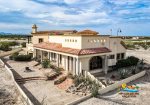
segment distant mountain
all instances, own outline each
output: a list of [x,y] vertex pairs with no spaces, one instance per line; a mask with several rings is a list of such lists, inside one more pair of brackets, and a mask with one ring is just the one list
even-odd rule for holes
[[0,32],[0,35],[30,35],[28,34],[24,34],[14,33],[10,33]]
[[12,35],[14,34],[10,33],[0,32],[0,35]]

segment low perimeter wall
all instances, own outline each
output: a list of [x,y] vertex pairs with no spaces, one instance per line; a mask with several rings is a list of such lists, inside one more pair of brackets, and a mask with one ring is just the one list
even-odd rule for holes
[[113,90],[117,88],[123,84],[124,83],[128,83],[141,77],[145,75],[146,71],[143,71],[139,73],[127,78],[117,82],[111,85],[110,85],[107,87],[100,90],[99,89],[99,94],[103,94]]
[[[108,87],[103,88],[99,90],[99,94],[101,94],[101,95],[111,91],[114,90],[120,86],[124,83],[128,83],[141,77],[145,75],[146,73],[146,71],[143,71],[139,73],[127,78],[117,82],[113,84],[108,86]],[[92,95],[91,94],[87,96],[86,96],[72,102],[67,104],[68,105],[75,105],[84,101],[90,98]]]
[[15,85],[20,93],[20,94],[24,99],[27,105],[34,105],[28,97],[21,88],[15,80],[14,75],[10,69],[12,68],[10,68],[6,65],[5,64],[0,58],[0,61],[6,69],[10,74],[13,80]]

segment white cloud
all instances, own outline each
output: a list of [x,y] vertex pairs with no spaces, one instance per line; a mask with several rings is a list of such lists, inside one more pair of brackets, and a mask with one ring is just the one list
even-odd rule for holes
[[132,5],[140,1],[141,0],[110,0],[109,2],[119,5],[122,5],[127,4]]
[[[82,0],[64,0],[65,3],[70,4],[76,3]],[[84,1],[85,0],[83,0],[83,1]]]
[[[6,1],[2,0],[0,2],[0,7],[3,8],[3,12],[20,11],[26,16],[32,18],[37,18],[41,19],[38,21],[45,20],[49,20],[48,23],[52,23],[56,25],[82,25],[91,23],[94,24],[101,24],[108,23],[107,19],[108,20],[110,21],[110,19],[108,19],[107,13],[101,10],[102,11],[96,11],[97,8],[98,10],[100,6],[101,8],[102,3],[98,0],[88,0],[84,1],[80,0],[64,0],[65,3],[70,4],[76,3],[80,7],[74,7],[70,9],[70,7],[61,7],[56,5],[52,5],[50,6],[38,3],[33,1],[27,0],[10,0],[12,1],[4,0]],[[69,10],[73,9],[79,12],[79,13],[80,14],[76,15],[65,13],[69,8]],[[49,2],[54,2],[59,0],[44,0],[42,1]],[[81,5],[86,4],[86,8],[83,6]]]
[[18,24],[4,23],[0,23],[0,29],[3,30],[8,29],[9,31],[9,29],[13,30],[14,29],[19,29],[17,30],[22,29],[28,29],[32,27],[30,25],[32,24],[28,25],[30,24],[26,25],[28,24]]

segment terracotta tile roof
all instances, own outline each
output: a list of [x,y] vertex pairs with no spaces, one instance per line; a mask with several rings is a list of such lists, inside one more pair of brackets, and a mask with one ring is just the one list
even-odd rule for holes
[[75,49],[66,47],[62,47],[62,44],[54,43],[45,42],[38,44],[34,45],[35,48],[39,48],[49,50],[60,52],[62,52],[75,55],[88,55],[92,54],[105,53],[111,52],[112,51],[105,47],[94,48],[82,49]]
[[98,32],[90,30],[82,30],[84,31],[77,32],[77,34],[82,35],[98,35]]
[[74,30],[52,30],[48,31],[38,31],[35,33],[32,34],[51,34],[62,35],[66,33],[76,33],[78,31]]

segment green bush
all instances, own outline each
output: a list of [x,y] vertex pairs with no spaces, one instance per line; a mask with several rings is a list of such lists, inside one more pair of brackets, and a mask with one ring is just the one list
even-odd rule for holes
[[19,45],[18,44],[18,43],[14,41],[12,42],[0,42],[0,50],[7,51],[13,50],[9,47],[11,46]]
[[14,46],[19,45],[19,43],[14,41],[12,42],[7,42],[9,46]]
[[62,77],[55,81],[54,82],[55,85],[59,84],[66,80],[68,78],[66,76],[62,76]]
[[32,57],[31,55],[16,55],[18,56],[14,56],[14,60],[17,61],[29,61],[33,58]]
[[48,68],[50,65],[50,61],[47,59],[46,59],[41,62],[43,63],[41,63],[43,68]]
[[16,52],[11,55],[9,57],[10,60],[14,60],[14,57],[18,56],[19,54],[20,53]]
[[22,47],[26,47],[26,42],[23,42],[21,43]]
[[131,56],[125,59],[119,60],[116,64],[116,69],[127,67],[136,66],[138,64],[139,60],[139,59],[133,56]]
[[8,47],[10,47],[7,43],[3,43],[1,44],[0,45],[0,50],[6,51],[10,51],[12,49]]

